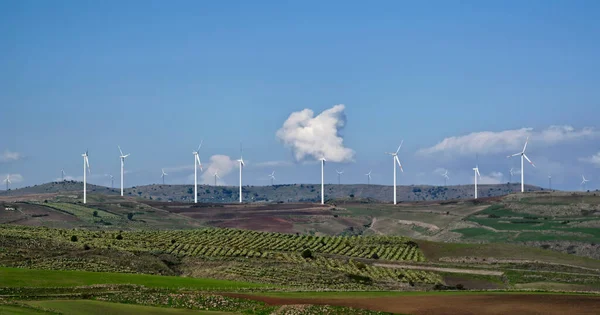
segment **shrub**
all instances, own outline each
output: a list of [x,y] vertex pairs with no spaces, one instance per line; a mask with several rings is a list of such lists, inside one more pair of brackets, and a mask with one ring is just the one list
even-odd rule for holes
[[456,289],[460,290],[464,290],[464,286],[461,284],[457,284],[456,287]]
[[127,216],[128,220],[132,220],[134,213],[128,213]]
[[370,257],[373,259],[379,259],[379,257],[377,253],[372,253],[374,254]]
[[78,241],[78,237],[76,235],[72,235],[71,237],[71,241],[73,242],[77,242]]
[[177,241],[174,239],[173,239],[171,240],[171,244],[173,244]]
[[117,240],[122,240],[123,238],[124,237],[120,234],[119,233],[116,237]]
[[84,243],[83,249],[86,250],[92,249],[91,248],[89,245],[85,244]]
[[193,194],[194,193],[193,188],[189,187],[191,188],[188,188],[187,193],[189,194]]
[[360,262],[356,262],[355,265],[359,270],[363,270],[366,269],[366,265],[364,263]]
[[93,215],[94,217],[98,217],[98,211],[94,210],[96,211],[93,211]]
[[310,249],[306,249],[304,250],[303,250],[301,255],[302,255],[303,258],[307,259],[311,259],[313,258],[312,251],[311,253]]

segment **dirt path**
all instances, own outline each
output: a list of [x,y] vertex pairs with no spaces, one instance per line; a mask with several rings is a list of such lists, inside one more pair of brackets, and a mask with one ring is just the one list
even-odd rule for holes
[[377,218],[375,217],[373,217],[369,228],[370,229],[374,232],[379,235],[380,235],[384,234],[380,232],[381,231],[376,230],[374,226],[377,221]]
[[600,306],[600,296],[563,295],[525,294],[467,294],[445,295],[384,297],[356,298],[284,298],[239,294],[224,294],[230,296],[261,301],[271,305],[280,305],[307,304],[344,306],[396,313],[424,315],[451,314],[487,315],[506,314],[597,314]]
[[423,266],[419,266],[399,264],[389,264],[375,263],[372,265],[381,267],[401,269],[409,269],[424,270],[444,272],[453,273],[474,274],[483,275],[489,275],[500,276],[504,273],[499,271],[483,270],[468,269],[450,268],[439,267]]
[[396,221],[400,224],[410,225],[414,225],[422,227],[427,229],[433,232],[440,230],[441,229],[437,226],[436,225],[423,222],[419,221],[407,220],[398,220]]

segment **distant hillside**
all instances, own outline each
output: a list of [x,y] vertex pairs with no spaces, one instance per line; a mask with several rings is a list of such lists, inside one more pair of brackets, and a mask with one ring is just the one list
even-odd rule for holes
[[[243,186],[243,193],[244,201],[249,202],[320,202],[320,184],[291,184],[289,185],[261,186]],[[413,185],[415,186],[397,186],[399,201],[411,201],[469,199],[473,198],[473,185],[441,186]],[[359,184],[355,185],[344,185],[326,184],[325,189],[325,199],[356,199],[389,202],[393,201],[393,186]],[[193,201],[193,185],[145,185],[125,189],[126,196],[163,201]],[[64,182],[55,182],[6,191],[0,191],[0,196],[19,196],[35,194],[60,193],[72,192],[74,194],[81,194],[82,182],[66,181]],[[218,186],[198,185],[198,200],[204,202],[235,202],[239,199],[238,186]],[[520,183],[492,185],[479,185],[479,197],[491,197],[504,195],[520,190]],[[119,195],[119,190],[106,187],[88,184],[88,193],[93,194]],[[526,185],[526,191],[538,191],[544,189],[536,186]]]

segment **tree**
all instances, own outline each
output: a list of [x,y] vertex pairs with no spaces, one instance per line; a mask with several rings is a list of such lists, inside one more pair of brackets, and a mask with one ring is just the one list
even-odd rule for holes
[[84,244],[83,248],[85,249],[83,250],[88,250],[92,248],[87,244]]
[[302,251],[302,257],[306,259],[311,259],[313,258],[312,251],[311,253],[310,249],[306,249]]
[[128,220],[132,220],[134,213],[130,213],[132,212],[128,213],[127,216]]
[[123,238],[124,237],[120,234],[119,233],[116,237],[117,240],[122,240]]
[[94,217],[98,217],[98,211],[94,210],[96,211],[93,211],[93,215]]
[[71,237],[71,241],[73,242],[77,242],[78,241],[78,237],[76,235],[72,235]]

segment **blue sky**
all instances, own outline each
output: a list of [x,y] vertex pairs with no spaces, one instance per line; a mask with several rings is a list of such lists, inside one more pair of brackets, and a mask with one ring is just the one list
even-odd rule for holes
[[[161,167],[170,170],[167,183],[191,183],[192,152],[203,138],[201,157],[206,167],[214,154],[238,158],[240,141],[244,143],[245,184],[268,184],[267,175],[275,169],[278,183],[318,183],[320,170],[310,155],[296,162],[292,148],[275,135],[291,113],[311,109],[315,116],[337,104],[344,104],[343,147],[355,151],[351,159],[327,164],[326,182],[337,182],[335,168],[344,168],[344,183],[365,183],[365,173],[373,169],[373,183],[391,184],[391,157],[383,155],[405,140],[400,156],[406,172],[399,177],[400,184],[443,184],[438,168],[449,169],[452,184],[470,183],[477,152],[481,171],[492,181],[506,182],[509,167],[519,168],[517,159],[507,160],[505,155],[517,152],[528,134],[533,138],[527,152],[538,168],[525,168],[526,182],[546,186],[548,173],[552,174],[555,188],[578,189],[582,172],[591,180],[588,187],[600,186],[599,122],[600,110],[600,3],[593,1],[434,1],[415,3],[404,1],[359,2],[351,1],[305,1],[287,4],[280,1],[59,1],[0,1],[0,109],[0,174],[15,174],[14,187],[44,183],[60,177],[60,168],[75,179],[82,175],[81,153],[89,147],[93,183],[110,185],[107,174],[119,175],[118,143],[131,155],[126,162],[126,186],[160,182]],[[223,183],[237,184],[237,173],[230,161],[222,161]],[[426,151],[447,138],[472,134],[437,150]]]

